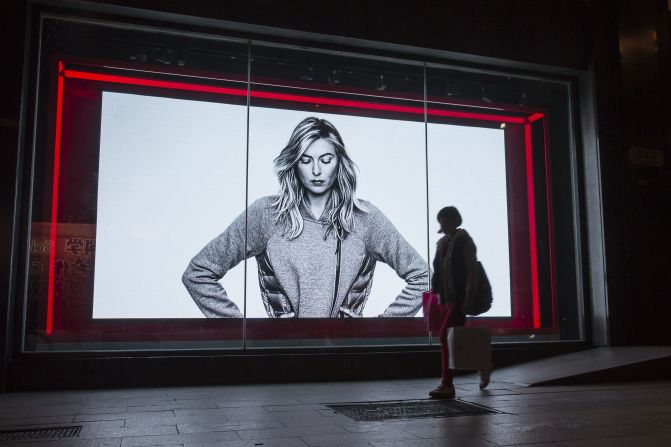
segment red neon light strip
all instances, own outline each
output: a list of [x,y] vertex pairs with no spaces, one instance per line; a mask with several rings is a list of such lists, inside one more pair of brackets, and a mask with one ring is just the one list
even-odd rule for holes
[[544,140],[545,166],[546,182],[546,198],[548,218],[548,239],[550,267],[550,287],[552,300],[553,322],[555,328],[558,323],[556,309],[556,292],[555,288],[553,243],[554,239],[554,225],[552,201],[552,189],[549,150],[549,137],[548,124],[546,120],[542,121]]
[[52,200],[49,261],[48,295],[47,304],[46,329],[46,335],[51,335],[53,330],[53,316],[55,275],[56,240],[57,228],[58,195],[61,145],[62,111],[63,93],[63,86],[64,82],[62,62],[59,62],[59,68],[57,94],[56,127],[54,154],[54,169],[52,193]]
[[[68,78],[89,80],[122,84],[164,88],[175,90],[220,94],[236,96],[247,96],[247,89],[240,89],[193,84],[178,82],[147,79],[123,76],[84,72],[72,70],[65,70],[64,76]],[[313,104],[405,113],[418,114],[424,114],[424,107],[401,106],[343,99],[321,98],[299,95],[257,91],[251,91],[250,96],[254,98],[268,99]],[[429,115],[478,120],[522,124],[526,122],[526,118],[491,114],[432,109],[428,109]]]
[[528,123],[532,123],[535,121],[544,117],[544,114],[542,113],[534,113],[527,118],[528,122]]
[[[64,78],[80,79],[129,85],[133,85],[236,96],[247,96],[247,89],[238,89],[132,77],[85,72],[73,70],[64,70],[62,62],[59,62],[56,126],[54,157],[54,180],[52,192],[51,238],[47,311],[46,334],[50,335],[53,330],[53,305],[54,299],[56,236],[61,140],[63,89]],[[528,118],[436,109],[426,109],[428,115],[486,121],[525,124],[525,134],[527,157],[527,175],[530,209],[530,235],[531,243],[534,328],[540,328],[540,317],[539,312],[535,221],[532,217],[536,214],[533,199],[533,184],[531,160],[531,141],[529,124],[531,117],[540,118],[543,114],[535,114]],[[257,91],[251,91],[251,96],[257,98],[365,109],[417,114],[425,114],[425,109],[421,107],[400,106],[342,99],[318,98],[307,96]]]
[[142,86],[164,88],[174,90],[190,91],[238,96],[247,96],[247,90],[213,86],[184,83],[122,76],[93,73],[70,70],[64,70],[64,76],[68,78],[107,82],[111,83]]
[[533,324],[534,329],[540,329],[540,316],[539,293],[537,255],[537,241],[535,217],[536,213],[535,208],[535,201],[533,175],[532,142],[531,144],[531,128],[530,124],[524,124],[525,140],[526,161],[527,191],[527,197],[529,216],[529,229],[530,247],[531,269],[532,302]]

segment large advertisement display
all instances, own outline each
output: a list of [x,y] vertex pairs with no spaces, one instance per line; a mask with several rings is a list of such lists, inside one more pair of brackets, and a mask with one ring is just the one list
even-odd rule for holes
[[472,127],[394,119],[240,105],[109,92],[102,93],[93,319],[144,318],[309,318],[408,317],[421,316],[422,292],[430,289],[431,263],[439,238],[436,214],[443,206],[454,205],[462,212],[463,226],[477,245],[478,257],[486,267],[496,299],[487,316],[511,316],[510,273],[504,131],[496,128]]

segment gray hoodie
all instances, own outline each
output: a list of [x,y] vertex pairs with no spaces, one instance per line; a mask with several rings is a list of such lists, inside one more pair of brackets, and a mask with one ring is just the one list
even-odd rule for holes
[[[270,317],[357,317],[361,315],[371,288],[376,260],[388,264],[407,284],[386,309],[381,317],[413,317],[421,306],[422,291],[428,289],[429,273],[427,264],[418,253],[404,238],[380,210],[368,202],[361,201],[367,212],[356,211],[354,230],[341,242],[338,291],[334,301],[338,241],[332,232],[324,239],[324,233],[327,223],[317,220],[307,212],[303,212],[304,228],[297,238],[289,240],[281,226],[275,222],[275,213],[272,204],[276,197],[268,196],[254,201],[247,210],[247,232],[245,232],[245,212],[238,216],[228,228],[204,247],[191,261],[182,278],[183,284],[206,317],[224,317],[239,318],[243,315],[218,281],[232,268],[245,259],[255,256],[259,267],[259,281],[264,304]],[[247,237],[246,251],[244,245],[245,233]]]

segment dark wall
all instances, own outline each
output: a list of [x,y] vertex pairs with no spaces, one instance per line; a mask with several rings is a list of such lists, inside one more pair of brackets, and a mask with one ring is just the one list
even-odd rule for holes
[[[635,2],[620,0],[621,9],[618,16],[621,84],[621,113],[622,145],[620,154],[624,159],[623,177],[611,177],[611,182],[621,182],[624,194],[621,205],[624,216],[623,241],[626,245],[626,258],[623,262],[629,271],[629,294],[620,301],[610,303],[620,310],[620,331],[613,334],[614,341],[623,344],[671,344],[668,317],[671,313],[671,194],[671,15],[667,1],[649,1]],[[661,155],[666,159],[660,167],[648,157],[659,161]],[[645,159],[637,158],[638,148],[644,149]]]
[[[156,11],[146,16],[160,19],[156,12],[252,24],[399,44],[585,70],[592,65],[595,73],[598,136],[601,156],[609,294],[610,335],[615,344],[646,343],[669,343],[671,339],[664,320],[669,311],[671,280],[669,221],[671,183],[669,169],[671,139],[669,103],[670,66],[669,17],[666,0],[615,1],[603,0],[433,0],[398,1],[366,0],[336,2],[297,0],[251,0],[236,2],[161,0],[102,0],[95,2],[59,2],[64,5],[106,8],[111,6],[130,7]],[[0,76],[0,257],[0,361],[4,361],[7,343],[11,343],[7,326],[12,316],[8,306],[11,280],[12,216],[18,138],[25,21],[25,1],[10,0],[1,3],[0,18],[4,48]],[[664,151],[667,160],[662,167],[642,167],[627,161],[630,146],[642,146]]]
[[16,161],[19,132],[22,67],[23,61],[25,4],[21,1],[10,1],[0,4],[0,28],[3,34],[3,59],[0,65],[0,232],[0,391],[4,380],[6,360],[11,342],[11,324],[13,313],[10,304],[10,286],[14,272],[10,270],[13,242],[12,237],[16,174]]
[[667,0],[630,1],[611,2],[614,7],[591,10],[592,64],[594,74],[597,136],[600,156],[605,253],[605,274],[608,299],[605,311],[609,341],[613,345],[671,345],[671,332],[668,328],[667,317],[671,311],[671,200],[671,165],[668,160],[671,155],[671,16]]
[[578,68],[586,67],[589,55],[586,15],[587,2],[580,0],[563,0],[559,2],[548,0],[386,0],[346,0],[338,2],[306,0],[252,0],[233,2],[134,0],[104,0],[97,3],[112,5],[125,5],[165,12],[302,31],[378,41],[509,59]]

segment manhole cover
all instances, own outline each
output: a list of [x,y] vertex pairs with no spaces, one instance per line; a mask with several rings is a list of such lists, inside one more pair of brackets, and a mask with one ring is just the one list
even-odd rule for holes
[[0,441],[12,441],[34,439],[48,439],[72,437],[78,437],[80,433],[82,426],[59,427],[37,428],[18,430],[10,430],[0,431]]
[[407,419],[418,418],[441,417],[467,416],[500,413],[490,408],[458,400],[414,400],[412,401],[391,401],[345,404],[330,404],[326,406],[357,421],[378,421],[392,419]]

